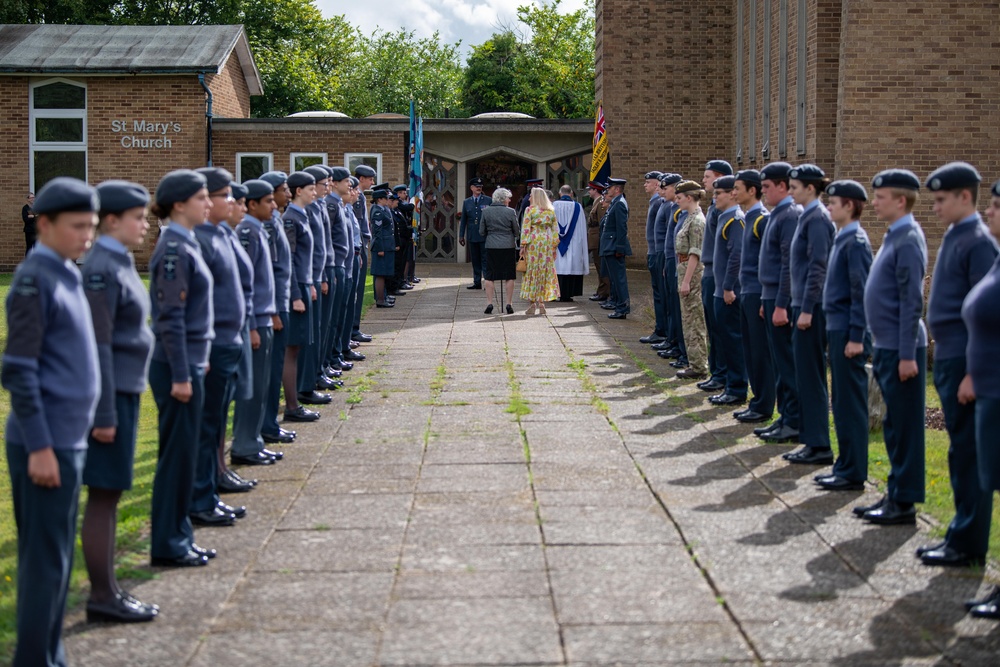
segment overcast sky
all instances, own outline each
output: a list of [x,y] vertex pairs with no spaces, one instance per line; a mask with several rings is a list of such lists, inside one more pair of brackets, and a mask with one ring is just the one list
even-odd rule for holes
[[[394,0],[390,3],[367,0],[316,0],[317,5],[325,16],[343,15],[368,35],[379,27],[390,32],[404,28],[415,32],[418,37],[429,37],[437,30],[445,42],[452,43],[461,39],[463,53],[467,54],[471,46],[481,44],[495,32],[498,26],[516,24],[516,8],[533,0]],[[584,6],[584,0],[562,0],[561,9],[567,12],[574,11]]]

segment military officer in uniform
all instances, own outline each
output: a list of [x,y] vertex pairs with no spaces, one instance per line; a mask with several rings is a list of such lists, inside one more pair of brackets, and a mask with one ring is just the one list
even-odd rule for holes
[[[676,203],[676,187],[683,179],[679,173],[664,173],[660,179],[660,193],[665,202],[657,214],[654,233],[657,246],[661,251],[662,276],[667,325],[666,340],[651,346],[661,358],[672,359],[671,366],[678,369],[685,369],[688,365],[682,321],[681,302],[674,278],[677,274],[678,264],[675,241],[687,212]],[[700,285],[697,290],[700,296]],[[699,241],[702,235],[699,231]]]
[[662,254],[662,247],[657,251],[655,228],[657,215],[661,208],[667,202],[660,194],[660,177],[664,174],[659,171],[650,171],[645,174],[643,186],[646,194],[650,196],[647,212],[645,234],[647,245],[647,269],[650,276],[653,300],[653,306],[655,321],[654,330],[651,334],[640,338],[640,342],[646,344],[657,344],[665,341],[667,330],[666,313],[662,275],[663,269],[661,258]]
[[[605,198],[606,184],[592,181],[588,185],[588,193],[592,201],[591,207],[588,216],[588,248],[592,251],[598,280],[598,284],[594,294],[589,297],[589,301],[606,302],[610,295],[610,286],[605,267],[600,254],[599,244],[604,216],[609,203]],[[592,233],[595,240],[592,244],[589,239]]]
[[718,211],[717,226],[715,233],[713,268],[715,280],[715,315],[716,337],[720,344],[726,370],[724,389],[707,399],[714,405],[735,406],[745,402],[747,395],[747,382],[740,324],[740,287],[739,276],[743,237],[745,225],[744,215],[737,204],[734,191],[736,181],[734,176],[724,176],[715,180],[713,187],[715,195],[715,206]]
[[459,244],[463,246],[468,245],[469,256],[473,272],[473,283],[467,289],[482,289],[482,276],[486,261],[484,248],[485,240],[479,233],[479,225],[483,209],[491,204],[491,199],[483,194],[483,182],[481,178],[471,178],[468,184],[473,195],[464,200],[462,207],[459,234]]
[[693,181],[683,181],[676,186],[676,197],[681,225],[676,234],[674,246],[676,250],[676,290],[681,303],[683,337],[688,366],[678,370],[676,377],[687,380],[702,380],[708,373],[708,344],[701,293],[702,283],[700,256],[704,242],[705,217],[700,205],[705,192],[699,184]]
[[727,161],[717,159],[707,161],[701,182],[705,190],[713,199],[706,213],[706,224],[701,259],[704,270],[702,280],[702,296],[709,343],[709,365],[710,377],[696,385],[702,390],[708,392],[716,392],[725,388],[726,370],[722,347],[724,343],[719,336],[716,322],[715,293],[716,288],[714,270],[714,248],[719,212],[714,202],[713,185],[718,178],[734,174],[732,167]]
[[368,273],[369,261],[368,247],[372,239],[369,223],[368,212],[368,203],[364,192],[373,185],[377,174],[374,169],[366,165],[358,165],[354,171],[354,175],[358,180],[357,189],[359,193],[358,199],[353,205],[354,214],[359,224],[362,241],[360,255],[360,271],[357,281],[353,319],[351,323],[351,340],[361,343],[372,341],[372,337],[360,331],[360,322]]
[[626,179],[610,178],[607,196],[611,198],[611,203],[602,222],[602,232],[600,242],[600,253],[605,262],[611,284],[611,292],[610,305],[613,312],[608,315],[609,319],[625,319],[630,311],[630,303],[625,262],[632,252],[628,237],[628,225],[629,209],[623,193]]
[[[376,189],[373,193],[373,205],[371,211],[370,224],[373,238],[371,248],[372,255],[370,271],[375,278],[374,287],[377,308],[393,307],[393,303],[387,300],[387,282],[392,277],[394,268],[395,241],[393,232],[392,215],[387,206],[389,191],[382,189]],[[466,219],[463,215],[463,226]]]

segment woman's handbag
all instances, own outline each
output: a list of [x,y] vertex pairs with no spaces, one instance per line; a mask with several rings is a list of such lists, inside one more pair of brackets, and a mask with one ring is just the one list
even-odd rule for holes
[[525,273],[527,268],[526,264],[526,260],[523,258],[519,258],[516,264],[515,268],[517,273]]

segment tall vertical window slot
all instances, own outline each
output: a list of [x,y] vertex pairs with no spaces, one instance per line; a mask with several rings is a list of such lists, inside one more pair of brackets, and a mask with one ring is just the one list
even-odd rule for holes
[[746,101],[744,95],[744,0],[737,0],[737,17],[736,22],[737,28],[736,35],[737,41],[736,52],[737,56],[736,71],[736,156],[737,164],[742,164],[743,160],[744,120],[744,105]]
[[87,181],[87,102],[85,85],[64,79],[51,79],[31,84],[29,88],[30,105],[29,110],[30,134],[30,168],[31,190],[36,191],[53,178],[60,176],[69,176]]
[[797,155],[806,154],[806,90],[808,19],[808,5],[807,0],[799,0],[798,12],[797,60],[797,94],[796,143]]
[[779,157],[783,158],[787,155],[788,79],[788,0],[780,0],[779,9],[779,112],[778,151]]
[[763,0],[763,50],[762,83],[763,87],[762,98],[763,129],[762,136],[763,145],[761,151],[761,157],[766,161],[770,159],[771,119],[771,13],[771,0]]
[[748,81],[749,93],[748,152],[751,164],[756,161],[756,114],[758,101],[756,88],[757,60],[757,0],[749,0],[749,54],[748,58],[749,64],[749,72]]

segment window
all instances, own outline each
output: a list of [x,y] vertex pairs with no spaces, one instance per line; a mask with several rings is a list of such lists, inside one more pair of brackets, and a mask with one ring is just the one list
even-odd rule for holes
[[82,84],[64,79],[51,79],[31,84],[29,89],[30,103],[30,190],[36,191],[53,178],[60,176],[69,176],[87,181],[87,124],[86,87]]
[[241,183],[247,180],[259,178],[263,174],[272,170],[273,158],[273,153],[237,153],[236,160],[237,167],[236,176],[237,181]]
[[291,172],[300,171],[310,166],[317,165],[327,165],[327,153],[292,153],[290,157],[290,162]]
[[381,169],[382,161],[382,154],[366,153],[346,153],[344,157],[344,166],[353,174],[356,167],[363,164],[372,167],[376,172],[375,182],[379,184],[382,180],[382,173]]

